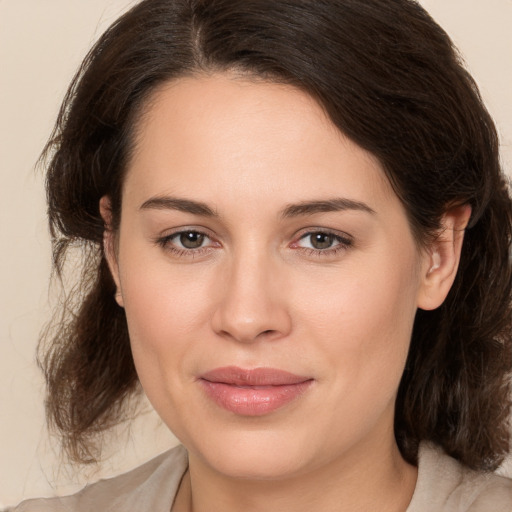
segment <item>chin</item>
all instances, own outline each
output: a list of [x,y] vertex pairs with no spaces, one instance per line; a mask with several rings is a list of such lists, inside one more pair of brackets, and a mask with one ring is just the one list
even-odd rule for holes
[[216,472],[232,478],[262,480],[277,480],[291,477],[306,471],[312,461],[306,442],[303,436],[298,433],[286,433],[264,429],[248,430],[235,432],[227,429],[223,431],[211,432],[208,438],[197,443],[184,441],[185,445],[194,456],[200,459]]

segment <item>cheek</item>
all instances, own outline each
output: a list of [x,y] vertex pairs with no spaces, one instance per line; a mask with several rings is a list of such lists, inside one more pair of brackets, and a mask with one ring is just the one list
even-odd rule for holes
[[202,340],[206,334],[209,321],[208,284],[205,275],[197,269],[193,270],[184,266],[172,266],[163,258],[155,257],[155,250],[127,243],[122,249],[119,265],[121,285],[133,356],[140,380],[151,401],[158,401],[162,390],[169,387],[179,387],[191,365],[186,362],[193,358],[195,344],[190,340]]
[[[329,407],[320,407],[310,416],[321,418],[329,433],[324,439],[338,438],[343,431],[351,438],[358,438],[373,428],[385,415],[392,422],[396,394],[406,361],[416,309],[415,302],[415,273],[413,267],[391,265],[367,266],[365,272],[340,271],[335,279],[326,280],[324,286],[318,287],[314,278],[309,281],[310,298],[302,307],[304,321],[301,327],[300,339],[304,341],[303,353],[312,356],[312,366],[322,369],[321,380],[327,385],[322,387],[325,401],[329,402]],[[316,345],[313,352],[310,345]]]
[[[149,270],[143,272],[131,271],[129,266],[126,270],[126,278],[122,279],[124,301],[132,343],[145,345],[148,350],[160,351],[175,346],[184,336],[197,327],[196,318],[200,312],[200,304],[196,295],[190,289],[190,294],[184,293],[172,279],[167,279],[165,275]],[[193,303],[196,309],[191,308]]]
[[208,295],[208,269],[200,266],[172,264],[163,251],[147,241],[141,239],[140,234],[132,233],[127,228],[127,235],[121,240],[119,265],[121,285],[128,321],[137,340],[152,343],[160,343],[168,344],[169,339],[165,340],[171,333],[176,333],[175,339],[179,341],[182,335],[197,329],[197,325],[203,315],[207,316],[204,312],[207,305],[205,299]]
[[317,354],[324,359],[323,364],[331,372],[329,376],[341,386],[361,386],[371,393],[386,383],[386,393],[394,392],[402,373],[409,347],[416,310],[416,299],[418,287],[418,280],[414,256],[402,257],[399,262],[383,256],[369,258],[347,266],[321,282],[313,277],[305,283],[309,298],[303,301],[301,316],[308,320],[302,323],[303,337],[306,341],[315,339],[319,346]]
[[131,278],[126,281],[125,296],[125,305],[132,353],[139,380],[147,397],[154,408],[173,433],[180,439],[187,439],[189,428],[185,425],[193,425],[197,418],[195,409],[190,407],[190,387],[193,383],[196,364],[201,357],[201,346],[207,335],[208,314],[205,312],[206,306],[192,284],[185,284],[171,278],[167,280],[160,273],[146,272],[144,278]]
[[315,324],[315,329],[326,331],[333,329],[339,333],[347,333],[341,338],[346,339],[349,332],[353,338],[351,342],[355,345],[365,344],[365,339],[368,332],[372,331],[381,332],[379,338],[386,337],[387,333],[403,329],[410,330],[410,322],[416,311],[417,278],[413,267],[405,261],[403,266],[400,262],[387,264],[381,262],[380,266],[369,261],[353,267],[336,270],[329,276],[324,276],[322,280],[313,275],[304,282],[303,290],[296,293],[301,298],[303,314]]

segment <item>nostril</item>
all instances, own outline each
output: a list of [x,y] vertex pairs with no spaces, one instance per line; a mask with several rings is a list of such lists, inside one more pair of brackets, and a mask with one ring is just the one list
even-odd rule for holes
[[261,331],[256,337],[256,338],[269,340],[274,339],[275,336],[279,336],[279,331],[278,331],[274,329],[269,329],[267,330]]

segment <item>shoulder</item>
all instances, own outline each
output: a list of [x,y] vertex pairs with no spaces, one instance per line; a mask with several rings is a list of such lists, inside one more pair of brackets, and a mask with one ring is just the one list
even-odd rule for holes
[[182,477],[188,465],[187,451],[181,445],[128,472],[112,478],[102,480],[87,486],[78,493],[69,496],[26,500],[9,512],[67,512],[71,510],[75,512],[89,512],[93,510],[106,511],[140,512],[149,511],[153,512],[168,511],[173,501]]
[[512,512],[512,480],[495,474],[472,471],[444,453],[441,449],[431,444],[423,443],[420,448],[417,486],[410,505],[407,512]]

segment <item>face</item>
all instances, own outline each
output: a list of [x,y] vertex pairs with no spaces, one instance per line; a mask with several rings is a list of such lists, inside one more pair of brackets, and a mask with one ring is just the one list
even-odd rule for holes
[[246,477],[277,478],[295,474],[392,443],[395,397],[407,355],[415,313],[423,291],[425,257],[415,244],[403,207],[390,186],[377,159],[343,136],[329,121],[318,104],[306,94],[288,86],[216,75],[179,79],[156,92],[139,124],[135,151],[125,178],[120,226],[111,267],[120,290],[119,301],[126,311],[136,369],[144,390],[160,416],[189,450],[192,457],[222,474]]

